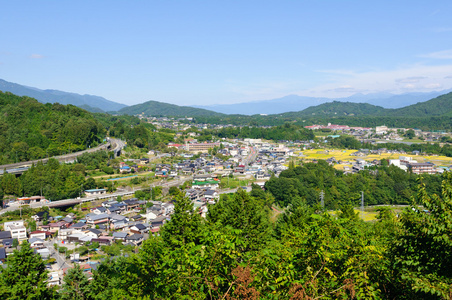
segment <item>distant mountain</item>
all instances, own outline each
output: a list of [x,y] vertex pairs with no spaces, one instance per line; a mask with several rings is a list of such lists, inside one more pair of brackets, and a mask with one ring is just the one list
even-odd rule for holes
[[367,103],[358,103],[346,102],[332,101],[334,102],[324,103],[316,106],[312,106],[308,108],[298,112],[290,112],[282,114],[285,117],[292,117],[315,116],[353,116],[374,115],[378,115],[388,110],[384,108],[379,106],[372,105]]
[[126,114],[131,115],[144,114],[150,116],[172,116],[185,117],[208,116],[222,116],[223,114],[208,110],[186,106],[180,106],[151,100],[144,103],[139,104],[123,108],[117,112],[120,114]]
[[226,114],[243,114],[247,115],[260,114],[279,114],[289,112],[301,111],[311,106],[335,101],[359,103],[366,103],[386,108],[398,108],[429,100],[445,93],[450,92],[450,90],[445,91],[421,93],[407,93],[398,95],[389,93],[355,94],[349,97],[341,98],[335,98],[309,97],[294,95],[290,95],[280,98],[270,100],[266,100],[232,104],[204,106],[195,105],[191,107],[207,109]]
[[50,103],[71,104],[88,110],[92,112],[99,112],[98,109],[102,111],[116,111],[128,106],[108,100],[102,97],[90,95],[83,95],[55,90],[43,90],[14,83],[8,82],[4,80],[0,79],[0,91],[9,92],[21,96],[28,96],[36,99],[42,103]]

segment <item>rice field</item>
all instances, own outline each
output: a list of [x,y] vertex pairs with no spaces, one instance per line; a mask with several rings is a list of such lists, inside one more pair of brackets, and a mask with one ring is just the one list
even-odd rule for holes
[[325,160],[332,157],[339,161],[340,160],[344,162],[344,165],[338,165],[334,166],[338,169],[343,168],[347,161],[352,162],[357,159],[363,159],[369,161],[384,159],[399,159],[400,156],[411,157],[418,162],[431,162],[438,166],[447,166],[452,165],[452,158],[450,157],[436,155],[426,156],[421,155],[401,154],[384,153],[380,154],[370,154],[366,156],[359,157],[350,155],[358,150],[322,149],[309,149],[311,150],[300,151],[297,155],[301,158],[305,160],[316,160],[321,159]]

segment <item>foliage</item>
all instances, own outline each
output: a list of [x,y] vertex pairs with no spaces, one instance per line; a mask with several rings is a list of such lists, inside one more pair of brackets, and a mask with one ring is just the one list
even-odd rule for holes
[[401,219],[402,231],[397,238],[392,251],[393,266],[396,278],[401,278],[395,282],[397,297],[401,299],[435,299],[440,298],[449,299],[451,294],[452,278],[452,257],[446,253],[451,253],[452,249],[452,177],[451,173],[446,173],[443,178],[441,194],[428,194],[424,183],[420,183],[418,198],[423,207],[414,205],[403,213]]
[[50,104],[42,104],[33,98],[16,96],[10,93],[0,92],[0,141],[0,164],[17,162],[43,158],[81,150],[98,144],[102,141],[105,131],[102,125],[94,119],[90,113],[72,105],[62,105],[58,103]]
[[64,278],[60,293],[60,298],[63,300],[83,300],[94,299],[91,296],[91,288],[88,279],[81,268],[77,265],[73,268],[68,269],[67,273]]
[[44,264],[39,254],[35,254],[26,241],[22,243],[20,250],[15,250],[13,255],[9,256],[7,267],[0,273],[0,299],[15,299],[19,300],[24,299],[56,299],[54,289],[47,287],[47,272]]

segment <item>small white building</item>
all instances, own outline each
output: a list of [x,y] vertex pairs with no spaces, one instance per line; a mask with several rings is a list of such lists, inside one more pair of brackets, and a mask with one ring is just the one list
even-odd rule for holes
[[5,222],[4,225],[4,230],[6,231],[10,231],[11,233],[11,238],[13,239],[17,239],[18,241],[22,241],[27,239],[27,235],[26,228],[24,225],[24,221],[23,220],[19,220],[17,221],[13,221]]

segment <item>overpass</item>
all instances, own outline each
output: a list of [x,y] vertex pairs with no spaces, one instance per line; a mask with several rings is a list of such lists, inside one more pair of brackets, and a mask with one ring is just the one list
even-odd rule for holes
[[[131,191],[121,191],[109,194],[97,195],[93,197],[80,198],[68,199],[53,201],[49,203],[39,203],[41,202],[32,203],[26,206],[34,209],[46,206],[50,208],[65,207],[74,206],[78,204],[99,200],[110,199],[120,196],[122,197],[127,196],[131,196],[137,191],[155,187],[160,186],[164,188],[168,188],[174,186],[178,186],[182,184],[187,180],[192,180],[192,177],[188,177],[182,179],[165,182],[157,182],[153,184],[149,185],[149,187],[132,189]],[[20,209],[20,205],[16,204],[10,204],[12,205],[0,211],[0,215],[8,211],[12,211]]]
[[[72,163],[76,161],[77,157],[82,155],[85,153],[90,153],[98,151],[105,150],[113,151],[115,154],[115,156],[120,155],[121,151],[126,145],[122,140],[118,139],[111,138],[107,138],[107,143],[100,145],[96,147],[81,151],[58,156],[52,157],[52,158],[56,159],[61,163]],[[0,174],[1,176],[4,172],[5,169],[7,173],[17,174],[21,174],[30,168],[33,164],[37,164],[39,162],[46,163],[50,158],[44,158],[42,159],[17,163],[2,165],[0,165]]]

